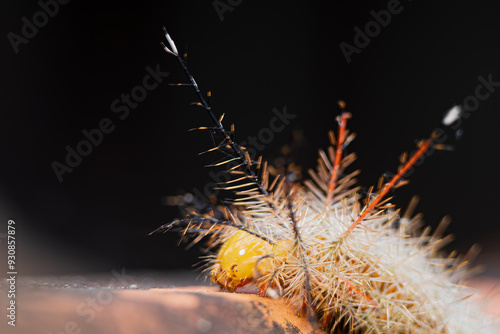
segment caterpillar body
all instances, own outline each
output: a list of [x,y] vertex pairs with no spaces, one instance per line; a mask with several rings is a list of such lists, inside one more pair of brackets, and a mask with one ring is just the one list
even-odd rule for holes
[[[449,220],[445,219],[432,235],[429,227],[420,232],[420,215],[412,216],[416,201],[402,214],[390,204],[387,195],[391,190],[405,183],[403,178],[428,149],[443,147],[439,142],[440,134],[435,132],[420,143],[417,151],[411,156],[403,155],[398,173],[388,180],[380,179],[378,188],[370,188],[366,197],[360,193],[355,180],[356,172],[345,174],[346,168],[356,159],[354,154],[344,155],[344,148],[355,137],[347,131],[347,122],[351,115],[344,110],[346,104],[339,102],[341,113],[338,119],[338,134],[329,133],[331,145],[326,151],[320,150],[317,169],[309,172],[311,179],[302,185],[295,183],[293,166],[286,167],[283,175],[271,176],[267,163],[260,158],[256,161],[251,159],[246,149],[235,142],[231,133],[222,124],[222,119],[215,116],[188,70],[169,34],[164,30],[169,47],[162,43],[165,51],[177,57],[189,80],[186,85],[194,87],[199,100],[196,104],[205,109],[214,123],[214,127],[201,127],[219,133],[223,138],[220,144],[209,150],[223,152],[228,158],[216,165],[229,164],[228,172],[233,178],[224,184],[223,188],[234,192],[235,198],[216,214],[186,211],[185,217],[159,227],[155,232],[176,229],[194,235],[194,243],[208,236],[208,249],[219,247],[218,251],[208,259],[207,270],[212,280],[226,290],[233,291],[249,283],[257,285],[260,295],[285,298],[292,307],[331,333],[498,333],[493,320],[484,315],[471,297],[474,293],[462,283],[469,273],[468,257],[444,256],[438,250],[451,239],[441,234]],[[460,118],[460,108],[453,107],[442,122],[445,128]]]

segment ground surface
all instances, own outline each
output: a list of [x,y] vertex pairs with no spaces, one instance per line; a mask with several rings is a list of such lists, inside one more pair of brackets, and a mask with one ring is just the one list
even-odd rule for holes
[[[313,329],[306,319],[294,315],[282,301],[259,297],[252,293],[236,293],[220,292],[217,286],[211,286],[189,273],[174,273],[166,275],[139,273],[130,274],[123,270],[115,270],[108,275],[24,278],[17,283],[16,310],[16,327],[8,326],[3,318],[0,327],[0,333],[33,333],[71,334],[128,333],[132,334],[147,333],[278,333],[314,333]],[[5,281],[2,284],[2,298],[7,295]]]
[[[220,292],[217,287],[198,279],[191,273],[129,273],[124,269],[113,271],[105,275],[23,278],[18,281],[16,287],[16,327],[8,326],[4,316],[0,325],[0,333],[90,334],[111,333],[139,334],[144,333],[281,333],[323,333],[314,329],[305,318],[297,317],[282,301],[259,297],[248,290],[242,293]],[[471,285],[480,288],[483,294],[493,298],[487,306],[489,311],[500,315],[500,287],[496,279],[485,277],[471,281]],[[2,309],[7,297],[7,286],[4,279],[1,283],[1,293]]]

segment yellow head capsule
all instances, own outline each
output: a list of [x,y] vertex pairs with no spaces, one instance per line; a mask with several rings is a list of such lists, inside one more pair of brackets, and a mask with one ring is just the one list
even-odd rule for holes
[[[212,280],[226,290],[233,291],[251,282],[255,275],[257,270],[260,275],[271,273],[274,269],[274,264],[273,257],[283,256],[284,252],[277,247],[255,236],[243,231],[238,231],[224,242],[217,255],[215,263],[212,268],[211,275]],[[273,255],[270,257],[264,257],[267,255]]]

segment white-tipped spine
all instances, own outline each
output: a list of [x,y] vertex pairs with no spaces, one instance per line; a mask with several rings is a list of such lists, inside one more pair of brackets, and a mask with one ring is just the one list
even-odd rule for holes
[[462,107],[458,105],[455,105],[447,111],[447,112],[443,118],[442,123],[443,125],[448,126],[454,123],[459,119],[460,119],[462,112]]
[[178,56],[178,51],[174,42],[167,31],[165,27],[163,27],[164,32],[165,34],[165,38],[166,38],[169,45],[170,45],[170,49],[169,49],[164,45],[163,45],[166,51],[176,56]]

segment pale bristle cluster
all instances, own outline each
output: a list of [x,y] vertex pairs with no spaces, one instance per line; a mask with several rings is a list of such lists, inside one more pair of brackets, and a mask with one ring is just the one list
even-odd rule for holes
[[[181,59],[170,36],[166,33],[170,48],[164,46],[167,52],[177,57],[186,73],[200,100],[197,104],[206,110],[216,125],[210,128],[223,137],[221,144],[208,151],[222,151],[228,158],[217,165],[228,164],[228,173],[234,178],[221,186],[235,195],[216,216],[213,212],[201,214],[186,207],[186,217],[160,227],[160,231],[178,228],[189,234],[194,234],[196,243],[207,235],[209,248],[221,247],[209,260],[207,271],[222,288],[232,291],[251,282],[260,287],[260,294],[288,299],[290,305],[330,332],[369,333],[499,333],[493,321],[484,315],[474,300],[474,293],[463,284],[470,271],[468,257],[458,258],[453,254],[444,257],[439,251],[451,238],[441,236],[447,220],[432,234],[429,228],[420,230],[420,215],[412,216],[415,202],[403,216],[391,205],[386,197],[389,191],[403,184],[402,178],[421,156],[431,147],[436,147],[436,134],[421,142],[416,153],[409,157],[403,155],[398,173],[385,182],[382,178],[376,191],[372,187],[362,199],[354,178],[358,172],[346,174],[345,170],[355,159],[354,154],[344,156],[343,149],[355,137],[345,129],[349,113],[343,111],[339,119],[338,137],[330,133],[331,146],[326,152],[320,150],[317,169],[308,171],[311,179],[302,186],[287,176],[270,175],[267,164],[262,159],[252,160],[245,148],[236,144],[231,133],[224,128],[220,119],[215,117]],[[459,110],[446,120],[451,125],[459,116]],[[345,102],[338,105],[343,109]]]
[[[322,325],[331,330],[341,329],[347,332],[360,333],[496,333],[496,330],[474,302],[473,291],[461,284],[468,274],[468,260],[451,257],[439,257],[439,249],[449,240],[438,233],[429,236],[429,228],[418,233],[419,217],[400,217],[399,212],[391,209],[376,211],[365,218],[362,225],[345,237],[346,232],[362,209],[355,195],[344,197],[329,207],[310,190],[296,186],[292,192],[295,215],[302,242],[297,243],[287,209],[284,191],[282,184],[274,193],[281,192],[281,201],[275,201],[276,208],[271,212],[259,208],[240,211],[245,217],[245,222],[239,220],[238,224],[264,237],[280,247],[286,255],[277,257],[275,270],[258,278],[257,285],[275,287],[273,291],[288,299],[291,306],[300,312],[307,300],[307,292],[311,297],[311,303]],[[214,257],[208,270],[212,271],[218,260]],[[223,227],[228,234],[234,233],[235,228]],[[310,277],[309,288],[306,289],[306,270]]]

